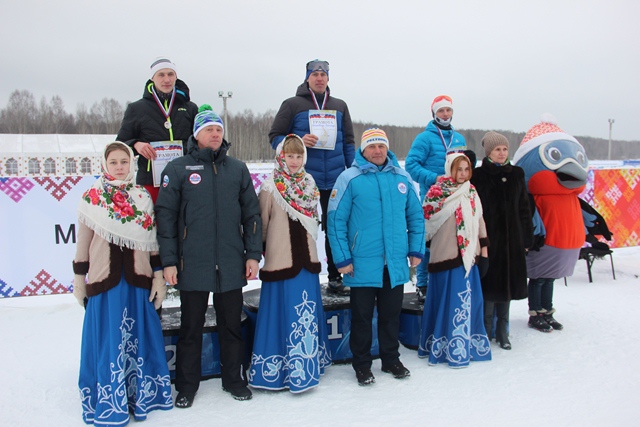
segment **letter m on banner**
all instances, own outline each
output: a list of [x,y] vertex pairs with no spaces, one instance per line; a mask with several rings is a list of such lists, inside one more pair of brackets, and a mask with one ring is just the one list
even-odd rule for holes
[[61,238],[64,244],[68,244],[70,239],[72,244],[76,244],[76,239],[75,224],[72,224],[69,226],[67,234],[65,235],[62,228],[59,224],[55,224],[55,234],[56,244],[60,244]]

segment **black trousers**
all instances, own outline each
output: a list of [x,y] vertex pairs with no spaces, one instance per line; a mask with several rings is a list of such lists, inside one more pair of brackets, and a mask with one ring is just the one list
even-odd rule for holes
[[321,218],[322,229],[325,234],[325,250],[327,258],[327,264],[328,280],[330,281],[342,277],[335,265],[333,261],[332,254],[329,242],[327,231],[327,216],[328,206],[330,195],[332,190],[319,190],[320,194]]
[[350,335],[350,348],[353,355],[352,363],[353,369],[370,368],[372,364],[371,348],[372,342],[372,323],[375,306],[378,311],[378,338],[381,362],[383,366],[391,366],[399,360],[399,345],[398,338],[399,334],[400,318],[405,287],[401,285],[391,288],[388,270],[385,266],[383,276],[383,288],[365,287],[351,287],[350,304],[352,317]]
[[490,340],[492,338],[491,334],[493,323],[494,313],[497,318],[495,336],[496,340],[501,343],[506,341],[508,337],[507,326],[509,320],[510,302],[498,302],[484,301],[484,322],[486,331]]
[[[178,392],[191,393],[197,392],[200,383],[201,371],[202,337],[205,319],[205,315],[208,305],[209,292],[201,291],[180,291],[181,307],[181,323],[176,352],[176,370],[175,387]],[[222,385],[225,389],[233,389],[247,384],[244,365],[245,351],[241,327],[241,316],[243,301],[242,289],[220,293],[215,293],[213,299],[216,315],[220,354]]]

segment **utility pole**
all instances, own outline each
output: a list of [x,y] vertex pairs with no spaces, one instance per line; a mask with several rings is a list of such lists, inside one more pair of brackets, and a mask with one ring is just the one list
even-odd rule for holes
[[218,93],[219,97],[223,99],[223,114],[225,130],[225,138],[227,141],[229,140],[228,133],[229,128],[227,127],[228,125],[227,104],[227,98],[231,98],[233,94],[230,90],[229,90],[225,96],[224,91],[219,91]]
[[615,120],[610,118],[609,120],[608,118],[609,126],[609,134],[608,153],[608,160],[611,160],[612,142],[612,127]]

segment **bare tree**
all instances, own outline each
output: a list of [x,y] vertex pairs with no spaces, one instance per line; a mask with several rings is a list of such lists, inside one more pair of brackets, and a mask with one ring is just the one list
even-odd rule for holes
[[122,105],[116,100],[112,98],[104,98],[99,102],[94,103],[90,111],[89,115],[93,130],[94,133],[115,134],[118,132],[124,112]]
[[10,96],[7,103],[7,107],[0,112],[0,122],[2,122],[3,131],[7,133],[25,134],[26,133],[34,133],[37,114],[38,109],[33,94],[26,90],[15,90]]

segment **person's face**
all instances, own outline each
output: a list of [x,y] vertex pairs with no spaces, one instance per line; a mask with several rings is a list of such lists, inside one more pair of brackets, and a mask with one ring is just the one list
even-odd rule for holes
[[167,68],[161,69],[155,73],[152,79],[156,89],[164,93],[170,93],[173,89],[177,80],[177,76],[174,70]]
[[448,120],[452,117],[453,111],[450,107],[441,107],[443,108],[438,109],[436,113],[436,116],[442,120]]
[[367,146],[362,153],[366,160],[378,166],[380,166],[384,164],[386,160],[388,150],[386,145],[382,143],[375,143]]
[[492,150],[489,155],[490,160],[494,162],[494,163],[503,164],[505,163],[508,157],[508,147],[503,145],[499,145]]
[[285,163],[290,172],[290,173],[294,174],[298,172],[302,166],[303,160],[303,155],[295,153],[285,153]]
[[129,173],[130,167],[130,162],[129,153],[119,149],[113,151],[109,153],[106,160],[107,168],[107,172],[117,180],[124,180]]
[[220,126],[214,125],[209,125],[201,130],[198,134],[196,140],[200,148],[209,148],[216,152],[219,149],[223,141],[223,137],[224,131]]
[[466,161],[461,161],[458,165],[456,170],[453,172],[455,172],[454,179],[458,184],[461,184],[469,180],[470,174],[470,168],[469,163],[465,160]]
[[317,94],[323,94],[327,88],[328,82],[328,75],[323,71],[313,71],[307,80],[307,82],[312,91]]

